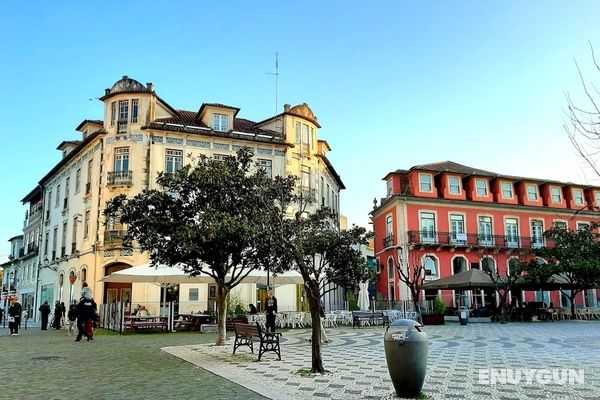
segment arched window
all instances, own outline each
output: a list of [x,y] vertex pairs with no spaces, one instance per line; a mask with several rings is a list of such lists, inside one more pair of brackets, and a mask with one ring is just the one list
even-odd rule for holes
[[81,272],[81,282],[83,283],[87,282],[87,269],[85,268],[83,268]]
[[463,257],[457,257],[453,259],[453,274],[455,274],[467,271],[467,260]]
[[395,278],[394,262],[392,258],[389,258],[388,261],[388,279],[390,279],[390,280]]
[[508,274],[511,274],[520,264],[519,260],[515,258],[511,258],[508,263]]
[[487,272],[496,272],[496,268],[495,261],[492,257],[486,257],[481,260],[482,271]]
[[425,256],[423,260],[423,264],[426,276],[439,276],[438,263],[437,259],[432,256],[427,255],[429,256]]

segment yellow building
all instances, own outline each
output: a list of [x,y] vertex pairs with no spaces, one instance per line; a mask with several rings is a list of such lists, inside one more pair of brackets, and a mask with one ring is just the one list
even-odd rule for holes
[[[64,158],[38,183],[43,200],[31,194],[24,201],[43,202],[39,252],[39,284],[37,298],[42,299],[41,291],[54,293],[54,300],[68,302],[78,299],[84,281],[93,289],[96,302],[122,301],[133,304],[160,298],[160,289],[151,285],[102,283],[101,278],[116,271],[147,263],[148,255],[122,246],[123,226],[104,221],[103,210],[105,202],[119,194],[134,195],[145,189],[154,188],[157,175],[160,171],[173,171],[191,161],[188,156],[208,155],[216,158],[231,155],[244,146],[252,148],[259,164],[271,175],[295,175],[300,177],[300,190],[317,199],[312,207],[328,206],[339,213],[339,194],[344,185],[327,157],[327,152],[331,150],[327,142],[318,138],[319,122],[307,103],[295,106],[285,105],[282,113],[257,122],[239,117],[240,108],[214,103],[203,103],[197,111],[187,111],[174,108],[156,94],[153,83],[143,84],[126,76],[107,89],[100,99],[104,106],[104,121],[84,120],[76,129],[81,135],[80,140],[66,141],[57,146]],[[180,301],[191,299],[208,300],[209,292],[207,285],[180,285],[176,294]],[[297,305],[295,289],[291,295],[279,294],[280,303],[293,308]],[[241,289],[246,300],[256,300],[256,288]]]

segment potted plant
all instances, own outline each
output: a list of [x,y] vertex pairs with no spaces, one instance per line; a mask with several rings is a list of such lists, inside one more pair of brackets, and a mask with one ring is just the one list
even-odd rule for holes
[[424,313],[422,317],[424,325],[441,325],[445,324],[444,317],[446,309],[446,305],[440,297],[436,297],[433,304],[432,311],[430,314]]

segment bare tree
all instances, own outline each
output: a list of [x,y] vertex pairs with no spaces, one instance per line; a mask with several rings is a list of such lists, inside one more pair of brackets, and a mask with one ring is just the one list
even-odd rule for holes
[[[411,249],[405,263],[401,246],[397,248],[397,259],[396,266],[400,281],[406,285],[410,292],[413,304],[417,315],[418,321],[422,323],[422,316],[419,301],[421,291],[425,276],[425,267],[419,254]],[[423,254],[424,257],[427,254]]]

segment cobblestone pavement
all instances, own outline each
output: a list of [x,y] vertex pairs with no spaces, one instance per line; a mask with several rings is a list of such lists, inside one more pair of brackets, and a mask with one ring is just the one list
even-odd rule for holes
[[158,333],[121,335],[99,330],[93,342],[74,343],[74,336],[68,336],[67,331],[42,331],[37,327],[30,327],[26,330],[21,329],[19,337],[10,337],[8,329],[0,327],[0,360],[3,370],[0,386],[0,399],[22,400],[85,399],[224,399],[265,399],[259,395],[230,381],[161,351],[160,347],[210,343],[214,343],[215,335],[184,332],[169,334]]
[[[423,392],[434,399],[485,399],[596,399],[600,397],[600,323],[592,321],[561,321],[540,323],[482,324],[431,326],[425,328],[430,340],[427,376]],[[267,353],[260,362],[244,347],[233,357],[231,340],[227,346],[217,348],[211,345],[200,345],[168,347],[163,350],[272,399],[307,399],[311,398],[348,399],[390,399],[395,397],[387,369],[383,347],[383,329],[379,327],[368,327],[360,329],[342,328],[328,330],[330,343],[324,345],[323,355],[325,368],[329,370],[329,374],[308,377],[297,374],[301,368],[310,368],[310,346],[304,339],[309,337],[309,330],[295,330],[284,333],[282,340],[282,361],[277,361],[274,355]],[[479,385],[479,372],[481,368],[547,369],[560,368],[584,369],[585,384],[581,385],[543,385],[534,380],[532,384]]]

